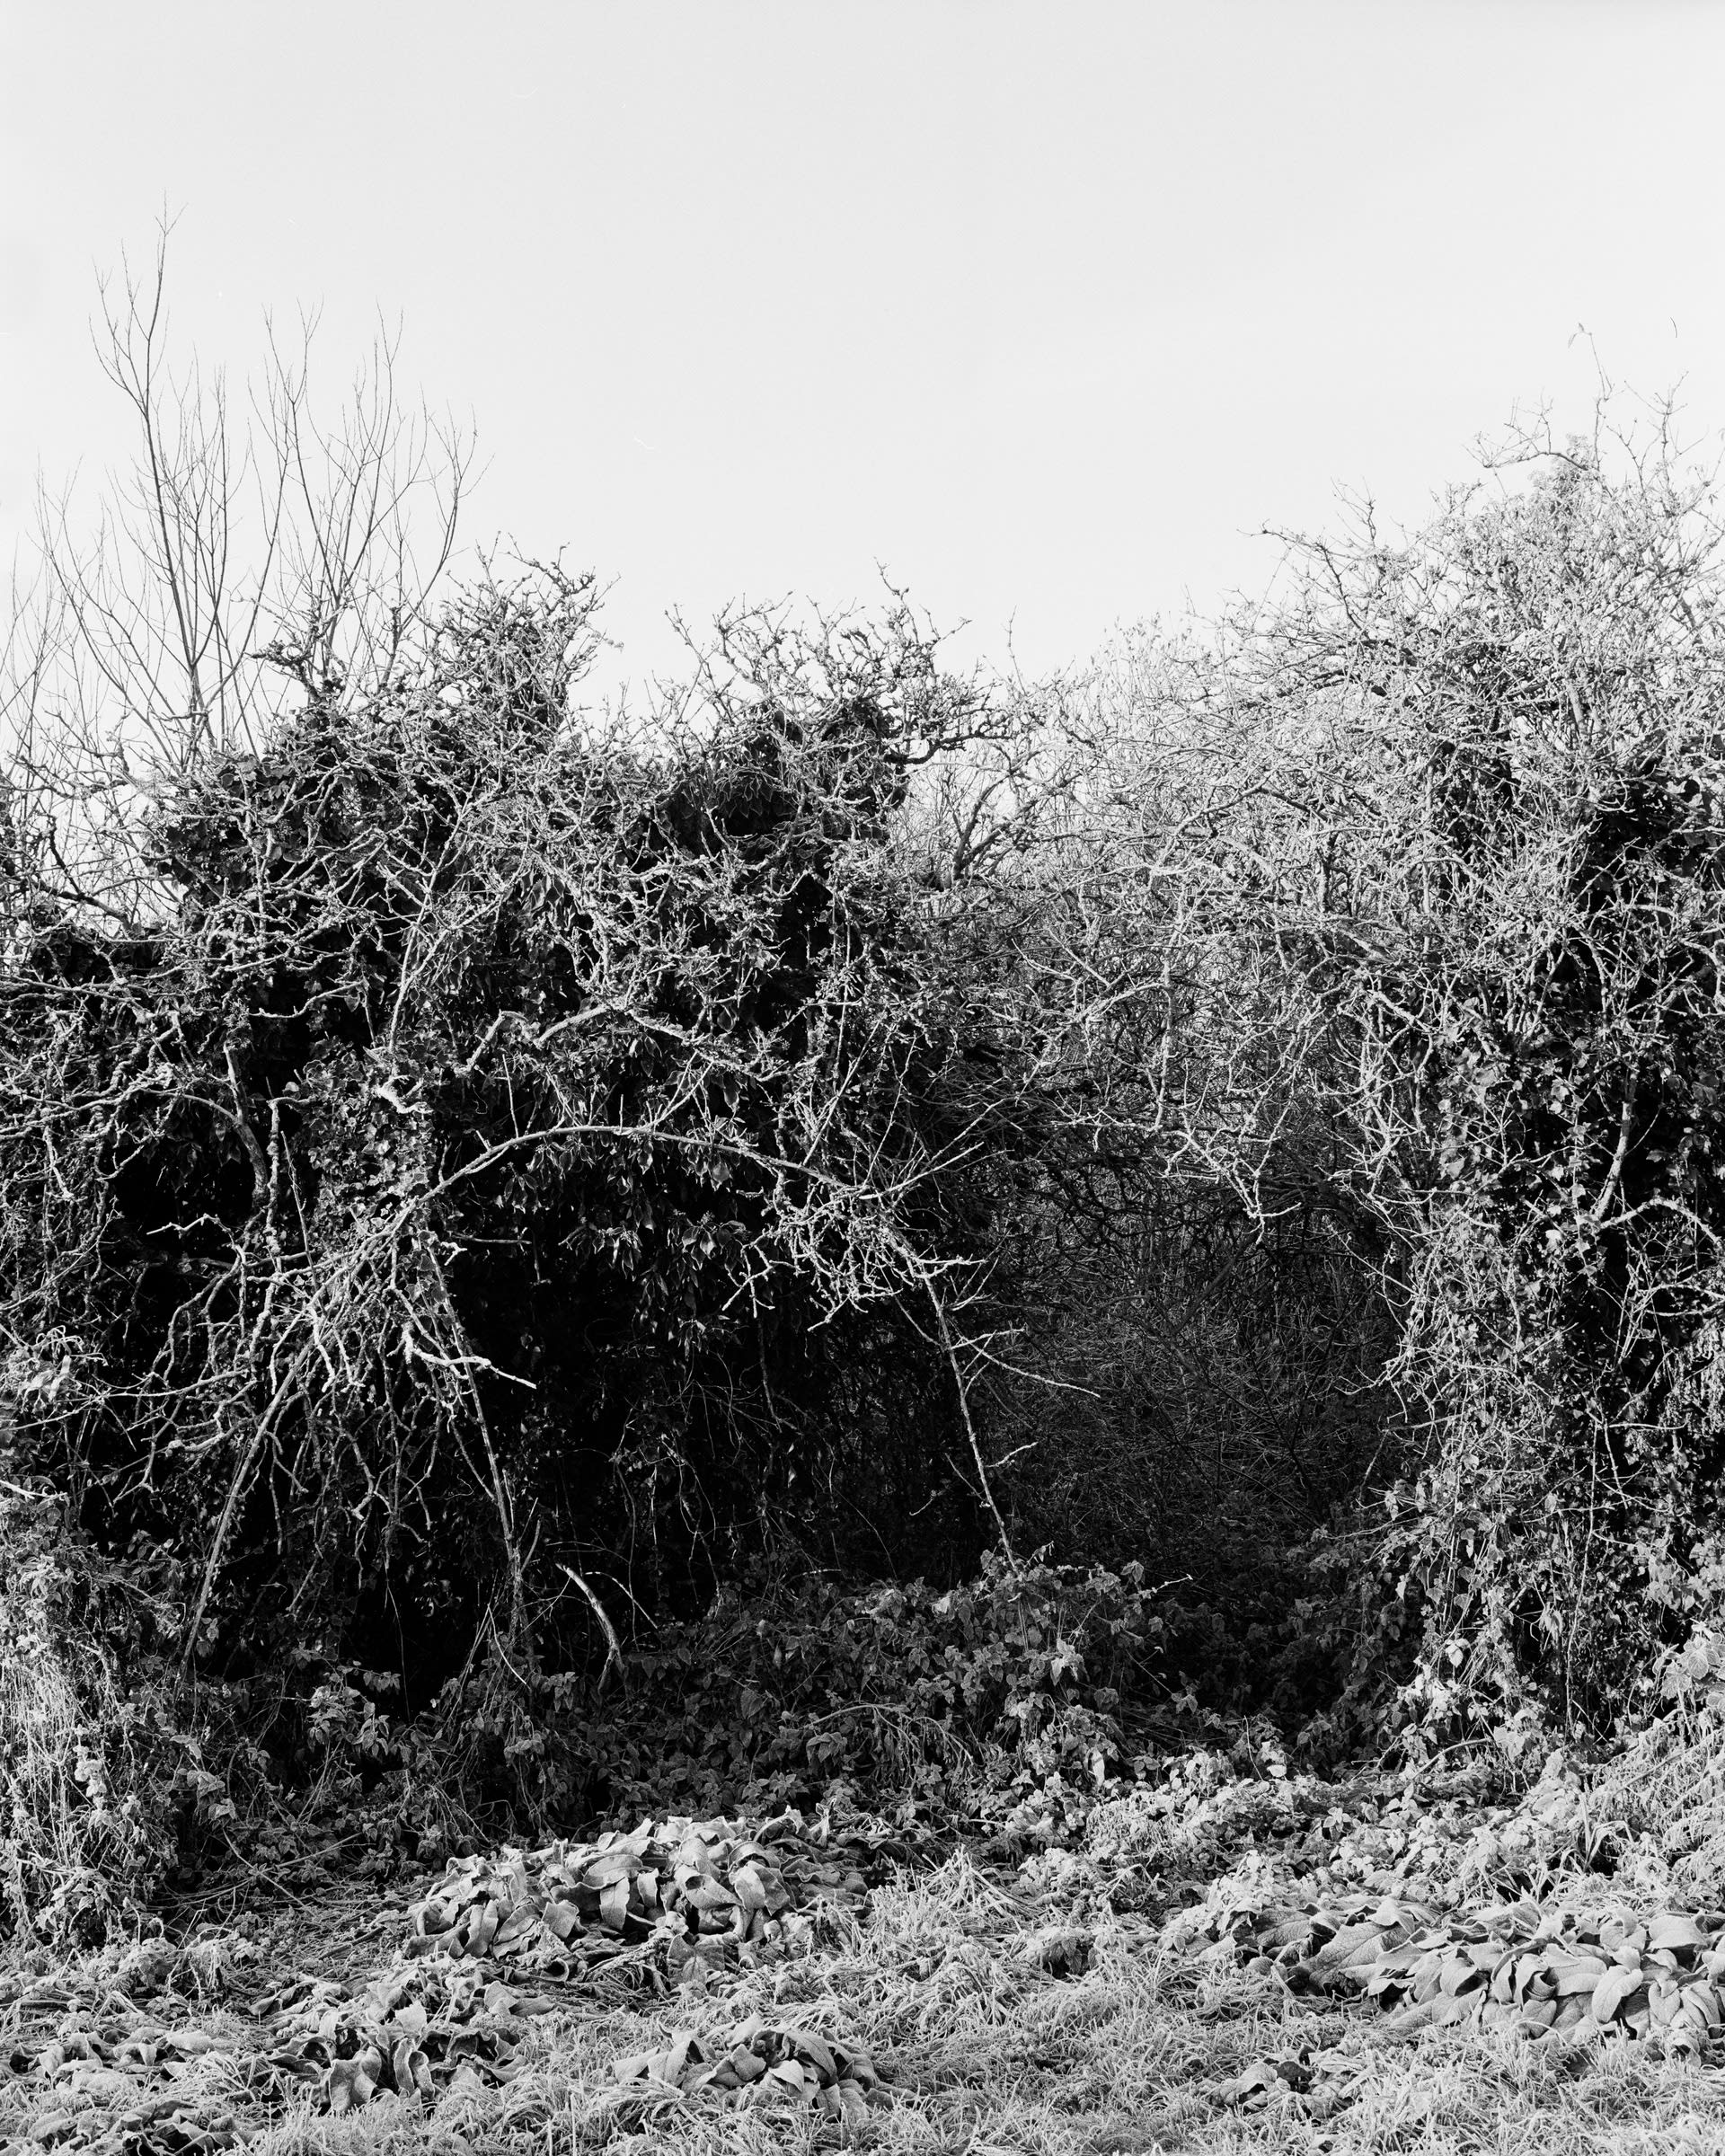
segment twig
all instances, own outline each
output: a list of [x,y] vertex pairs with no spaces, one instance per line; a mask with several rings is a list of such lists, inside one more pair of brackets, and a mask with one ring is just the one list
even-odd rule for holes
[[599,1597],[585,1577],[558,1560],[558,1568],[586,1598],[594,1612],[607,1641],[607,1657],[598,1681],[598,1689],[602,1691],[606,1677],[615,1663],[622,1681],[624,1670],[624,1657],[619,1637]]
[[968,1393],[946,1312],[933,1280],[925,1282],[943,1349],[953,1378],[960,1412],[983,1495],[994,1519],[1003,1551],[1013,1573],[1021,1569],[1003,1515],[995,1499],[969,1404]]

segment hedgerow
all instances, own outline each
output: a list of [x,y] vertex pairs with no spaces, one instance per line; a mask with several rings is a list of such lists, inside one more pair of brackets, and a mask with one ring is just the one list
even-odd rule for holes
[[[344,437],[314,429],[303,375],[279,366],[261,400],[253,566],[225,406],[172,408],[147,291],[109,325],[145,446],[133,515],[87,555],[55,537],[9,638],[0,853],[0,1344],[10,1359],[3,1471],[18,1525],[59,1703],[6,1711],[62,1730],[55,1764],[20,1771],[13,1889],[21,1916],[106,1866],[147,1888],[243,1796],[268,1813],[288,1787],[366,1816],[370,1864],[518,1816],[551,1829],[675,1785],[677,1803],[816,1802],[836,1785],[1022,1838],[1062,1832],[1133,1756],[1128,1698],[1176,1697],[1188,1715],[1274,1713],[1313,1754],[1487,1739],[1514,1759],[1656,1707],[1655,1673],[1717,1613],[1721,883],[1718,527],[1710,479],[1686,476],[1667,430],[1554,448],[1535,433],[1415,534],[1297,543],[1274,597],[1213,627],[1131,634],[1088,671],[1035,685],[953,676],[931,628],[895,593],[877,618],[735,613],[638,707],[597,696],[597,587],[554,562],[448,580],[463,457],[400,420],[385,365]],[[143,1730],[134,1764],[67,1780],[63,1754],[90,1726]],[[92,1593],[87,1653],[55,1597]],[[137,1841],[103,1795],[135,1789]]]

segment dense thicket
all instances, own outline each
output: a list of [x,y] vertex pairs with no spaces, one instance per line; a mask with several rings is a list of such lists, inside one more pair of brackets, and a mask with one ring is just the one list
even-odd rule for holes
[[[831,1555],[903,1528],[951,1480],[957,1406],[945,1311],[987,1220],[974,1161],[990,1144],[988,1100],[950,1073],[991,1043],[930,957],[884,836],[910,758],[967,721],[911,643],[853,641],[844,679],[754,649],[755,678],[716,695],[682,735],[630,739],[569,719],[589,615],[587,588],[550,578],[456,604],[411,680],[360,709],[310,699],[259,753],[211,755],[164,790],[144,819],[152,882],[125,932],[20,906],[5,1015],[10,1147],[5,1282],[13,1332],[66,1371],[13,1433],[31,1465],[84,1490],[86,1523],[111,1543],[153,1538],[187,1571],[186,1651],[225,1664],[314,1630],[385,1666],[399,1651],[421,1699],[467,1650],[499,1579],[511,1651],[533,1655],[536,1605],[597,1562],[650,1607],[712,1576],[721,1551],[773,1524]],[[927,1546],[948,1563],[976,1532],[949,1502]]]
[[[894,1758],[904,1718],[1066,1715],[1063,1759],[1115,1758],[1129,1709],[1065,1699],[1060,1608],[1129,1612],[1133,1682],[1421,1743],[1607,1724],[1717,1601],[1721,1098],[1721,609],[1711,492],[1668,449],[1602,440],[1448,497],[1422,533],[1297,546],[1273,599],[1203,632],[1135,634],[1087,673],[1037,687],[953,678],[908,609],[831,624],[739,615],[633,720],[590,695],[594,589],[553,567],[431,596],[407,578],[399,440],[381,420],[312,484],[298,384],[276,400],[278,499],[265,574],[231,581],[232,501],[208,490],[208,433],[167,433],[147,366],[118,367],[152,446],[142,520],[93,565],[49,550],[49,604],[13,632],[0,903],[0,1312],[6,1356],[0,1469],[40,1542],[49,1494],[161,1680],[226,1687],[282,1759],[305,1736],[308,1694],[473,1718],[476,1672],[514,1700],[499,1742],[537,1758],[535,1713],[652,1664],[659,1628],[720,1610],[708,1645],[765,1722],[730,1754],[807,1781],[823,1760]],[[894,1677],[878,1608],[809,1576],[960,1578],[992,1542],[1003,1554],[975,1608],[1022,1615],[1013,1657],[964,1634],[965,1683]],[[851,1681],[880,1688],[867,1740],[823,1736]],[[804,1641],[808,1699],[762,1646],[764,1623]],[[588,1802],[607,1772],[596,1737],[558,1788]],[[1026,1559],[1112,1568],[1093,1594]],[[148,358],[155,321],[135,311],[115,349]],[[930,1642],[951,1612],[914,1602]]]
[[1366,1679],[1402,1681],[1394,1714],[1446,1735],[1489,1727],[1514,1743],[1553,1724],[1597,1727],[1641,1700],[1662,1653],[1713,1604],[1718,1586],[1717,1315],[1720,1286],[1721,595],[1711,483],[1682,474],[1667,439],[1606,437],[1561,452],[1524,438],[1512,478],[1453,493],[1426,530],[1392,545],[1367,527],[1350,541],[1299,547],[1281,596],[1190,653],[1144,643],[1117,695],[1144,760],[1160,773],[1199,766],[1160,869],[1180,897],[1119,932],[1217,1000],[1213,1036],[1257,1047],[1222,1064],[1233,1092],[1178,1103],[1199,1154],[1244,1176],[1266,1221],[1318,1206],[1332,1213],[1349,1282],[1377,1284],[1393,1411],[1383,1425],[1388,1520],[1357,1545]]

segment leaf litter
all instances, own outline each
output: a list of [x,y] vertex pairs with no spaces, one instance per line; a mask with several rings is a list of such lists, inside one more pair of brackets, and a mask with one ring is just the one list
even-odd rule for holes
[[[222,1946],[210,1926],[177,1946],[146,1940],[105,1965],[0,1988],[0,2145],[143,2156],[233,2148],[292,2116],[341,2118],[387,2098],[423,2114],[451,2102],[507,2103],[542,2070],[530,2032],[638,2010],[659,2021],[676,2001],[772,1982],[774,2010],[703,2018],[596,2061],[581,2098],[584,2134],[658,2133],[673,2115],[789,2106],[849,2140],[900,2099],[935,2103],[979,2069],[976,2059],[928,2067],[924,2035],[967,1998],[990,2024],[1007,2028],[1026,1985],[1075,1995],[1110,1954],[1161,1972],[1172,1987],[1244,1982],[1290,2016],[1371,2013],[1386,2039],[1454,2028],[1539,2048],[1609,2055],[1613,2046],[1704,2064],[1725,2050],[1725,1913],[1614,1903],[1563,1906],[1561,1893],[1457,1901],[1455,1852],[1480,1833],[1457,1813],[1448,1863],[1393,1861],[1402,1830],[1363,1799],[1337,1839],[1338,1806],[1308,1790],[1259,1783],[1238,1787],[1228,1828],[1194,1791],[1171,1806],[1147,1789],[1097,1809],[1084,1845],[1029,1859],[1012,1885],[958,1854],[942,1869],[942,1908],[966,1937],[906,1949],[897,1973],[922,2003],[912,2016],[876,2015],[870,2043],[793,2009],[819,1992],[823,1955],[866,1934],[882,1886],[908,1880],[916,1846],[876,1825],[840,1834],[827,1819],[645,1821],[632,1832],[455,1859],[416,1898],[348,1928],[349,1947],[381,1922],[396,1934],[384,1964],[360,1982],[301,1970],[264,1980],[257,1948]],[[1382,2063],[1314,2030],[1313,2043],[1284,2043],[1204,2083],[1208,2101],[1242,2113],[1290,2111],[1316,2125],[1349,2107]],[[1199,1855],[1219,1867],[1202,1883],[1192,1868]]]
[[[836,1911],[860,1911],[876,1881],[908,1851],[901,1835],[836,1834],[793,1814],[751,1828],[737,1822],[675,1819],[597,1839],[455,1860],[404,1914],[405,1935],[385,1966],[360,1986],[331,1976],[298,1975],[212,2015],[217,1995],[236,1990],[238,1971],[213,1966],[195,2001],[206,2010],[198,2028],[165,2027],[134,1997],[137,1969],[123,1960],[116,1970],[80,1984],[62,1978],[15,1986],[0,2056],[0,2090],[37,2098],[26,2145],[102,2152],[102,2156],[181,2156],[234,2145],[279,2115],[297,2094],[335,2116],[359,2109],[380,2095],[434,2103],[447,2091],[482,2093],[510,2082],[518,2070],[518,2048],[535,2019],[581,2001],[621,2003],[667,1998],[724,1966],[811,1953]],[[796,2096],[833,2116],[850,2116],[879,2078],[862,2046],[833,2048],[822,2037],[783,2024],[746,2022],[718,2057],[689,2037],[674,2067],[649,2054],[622,2081],[679,2093]],[[134,1950],[146,1994],[164,1975],[160,1964],[186,1961],[157,1940]]]

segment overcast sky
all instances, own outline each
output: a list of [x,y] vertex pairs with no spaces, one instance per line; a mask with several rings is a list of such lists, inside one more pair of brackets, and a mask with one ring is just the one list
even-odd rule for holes
[[1516,403],[1555,398],[1561,423],[1585,419],[1596,365],[1648,392],[1681,378],[1695,432],[1725,426],[1725,4],[1680,0],[904,0],[317,3],[311,0],[0,0],[0,551],[11,556],[38,474],[96,478],[120,446],[119,414],[90,353],[98,271],[147,251],[164,203],[178,216],[169,270],[177,339],[242,376],[261,351],[262,314],[320,306],[323,372],[339,384],[383,317],[402,323],[407,382],[475,425],[485,470],[467,526],[615,577],[608,620],[632,668],[666,661],[668,607],[701,617],[730,596],[869,601],[881,564],[980,656],[1041,669],[1083,657],[1112,625],[1261,583],[1275,562],[1261,526],[1331,524],[1339,483],[1409,516]]

